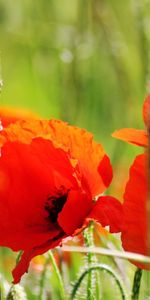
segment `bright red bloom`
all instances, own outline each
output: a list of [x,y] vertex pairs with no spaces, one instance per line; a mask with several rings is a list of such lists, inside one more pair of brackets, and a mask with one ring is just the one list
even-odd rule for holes
[[[124,214],[124,220],[122,230],[122,245],[125,250],[146,255],[149,255],[149,247],[150,233],[148,227],[148,217],[147,204],[149,200],[150,183],[149,180],[148,160],[149,160],[147,152],[136,157],[130,169],[130,173],[129,180],[126,186],[124,196],[124,202],[123,206]],[[139,146],[143,146],[147,148],[148,144],[148,132],[145,130],[130,129],[125,128],[115,132],[113,136],[117,138]],[[149,112],[150,114],[150,95],[148,95],[144,102],[143,109],[143,118],[148,130],[149,129],[150,121]],[[150,266],[137,262],[132,262],[136,265],[141,268],[150,270]]]
[[13,273],[15,283],[19,282],[20,278],[28,269],[30,261],[33,257],[59,245],[65,237],[79,233],[86,226],[91,218],[96,220],[104,226],[110,225],[110,232],[117,232],[121,230],[122,212],[122,205],[115,199],[108,196],[101,196],[95,203],[95,197],[102,193],[110,183],[112,176],[112,170],[109,159],[101,145],[95,142],[92,135],[85,130],[70,126],[63,122],[57,120],[45,121],[34,120],[16,122],[3,130],[0,135],[1,152],[0,163],[0,232],[0,245],[9,247],[16,251],[23,250],[23,254]]

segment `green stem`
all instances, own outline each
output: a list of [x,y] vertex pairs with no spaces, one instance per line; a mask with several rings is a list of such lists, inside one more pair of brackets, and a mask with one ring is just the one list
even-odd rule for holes
[[48,251],[48,255],[53,267],[55,273],[58,281],[59,290],[60,290],[61,299],[64,300],[66,299],[65,294],[64,286],[61,274],[60,273],[59,269],[57,265],[53,255],[52,252],[53,251]]
[[97,264],[90,267],[83,272],[75,284],[72,291],[71,296],[71,300],[75,298],[76,294],[77,291],[80,286],[81,283],[85,276],[92,272],[94,270],[102,271],[106,271],[107,273],[113,277],[120,291],[121,296],[123,300],[127,300],[127,296],[124,288],[122,284],[121,280],[114,270],[113,270],[107,265],[101,264]]
[[[93,222],[90,222],[89,227],[85,229],[83,233],[84,237],[85,245],[88,247],[90,247],[94,245],[93,236]],[[91,271],[88,275],[87,288],[87,300],[91,300],[93,299],[92,286],[92,273]],[[87,253],[87,257],[88,267],[91,267],[91,265],[93,262],[94,258],[94,254],[92,253]]]
[[47,266],[49,262],[49,257],[48,257],[44,265],[44,268],[42,272],[40,283],[40,289],[39,296],[39,300],[42,300],[43,298],[44,286],[46,274]]
[[0,299],[3,300],[4,300],[4,288],[1,282],[0,285]]
[[134,300],[138,300],[139,298],[140,287],[142,274],[142,270],[138,268],[137,269],[135,272],[133,284],[132,291],[131,299]]
[[2,275],[0,273],[0,300],[5,300],[6,298],[6,292],[4,287],[5,285],[5,281]]
[[143,273],[143,277],[144,287],[144,296],[143,294],[144,299],[150,299],[150,272],[145,270]]
[[[86,299],[92,300],[94,296],[93,295],[92,291],[93,289],[92,282],[96,281],[95,282],[95,290],[97,299],[101,299],[100,290],[100,283],[98,284],[100,277],[99,279],[99,274],[98,272],[94,272],[94,274],[90,273],[89,273],[88,277],[87,288],[87,292],[88,298]],[[85,244],[88,247],[94,247],[94,242],[93,235],[94,225],[93,221],[91,221],[88,228],[85,230],[83,234],[84,234]],[[96,264],[97,262],[97,258],[94,252],[88,252],[87,256],[88,260],[88,266],[90,267],[93,263]],[[92,276],[93,274],[93,278]]]

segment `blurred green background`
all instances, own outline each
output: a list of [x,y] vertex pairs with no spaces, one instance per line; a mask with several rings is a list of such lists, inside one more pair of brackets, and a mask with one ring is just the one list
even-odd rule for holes
[[26,0],[22,1],[16,0],[0,0],[0,49],[1,67],[0,74],[4,84],[0,99],[0,104],[28,108],[45,118],[56,117],[86,128],[94,133],[97,139],[103,141],[108,151],[112,152],[114,143],[110,136],[111,132],[117,128],[124,127],[141,127],[141,108],[143,99],[149,88],[149,74],[150,12],[150,2],[145,0],[128,0],[124,1],[116,0],[48,0],[40,0],[36,1]]
[[[32,111],[43,118],[60,118],[74,125],[86,128],[93,133],[96,139],[104,144],[106,150],[110,156],[116,171],[115,175],[114,184],[112,188],[115,195],[122,195],[124,183],[128,175],[129,165],[136,153],[142,151],[133,146],[127,145],[111,138],[111,133],[118,128],[125,127],[143,128],[141,112],[144,97],[150,90],[150,0],[128,0],[124,1],[118,0],[32,0],[0,0],[0,79],[4,80],[0,98],[0,105],[24,108]],[[9,252],[1,248],[1,264],[6,265],[3,257],[9,258]],[[8,262],[8,269],[10,274],[10,262]]]
[[40,0],[36,1],[26,0],[22,1],[16,0],[0,0],[0,77],[3,81],[3,86],[0,98],[0,104],[3,106],[7,105],[29,109],[43,118],[60,118],[74,125],[86,128],[94,134],[96,140],[101,142],[110,156],[115,171],[114,184],[115,189],[123,184],[117,180],[121,175],[124,182],[128,175],[128,168],[134,157],[141,149],[123,143],[112,138],[111,133],[115,130],[122,127],[132,127],[139,128],[143,127],[141,112],[143,100],[150,88],[150,0],[128,0],[124,1],[116,0],[48,0]]

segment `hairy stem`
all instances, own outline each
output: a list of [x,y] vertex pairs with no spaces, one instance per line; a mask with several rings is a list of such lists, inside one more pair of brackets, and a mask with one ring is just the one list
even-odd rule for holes
[[127,300],[127,297],[126,292],[124,288],[121,280],[114,270],[107,265],[101,264],[96,264],[86,269],[81,275],[75,284],[72,291],[71,296],[71,300],[75,298],[77,291],[79,288],[81,283],[85,276],[89,274],[90,273],[95,270],[100,271],[105,271],[111,276],[112,276],[116,283],[119,289],[121,296],[123,300]]
[[[94,245],[93,236],[93,222],[90,222],[89,225],[89,227],[85,229],[83,234],[84,236],[85,245],[88,247],[92,247]],[[92,273],[91,271],[88,275],[87,288],[87,298],[88,300],[92,300],[93,299],[92,286]],[[94,259],[94,253],[87,253],[87,257],[88,267],[91,267],[92,263],[95,262]]]

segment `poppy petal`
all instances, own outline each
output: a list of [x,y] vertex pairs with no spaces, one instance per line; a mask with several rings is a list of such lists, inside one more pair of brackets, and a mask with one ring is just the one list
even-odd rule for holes
[[147,132],[143,130],[139,130],[131,128],[125,128],[114,132],[112,135],[112,136],[116,138],[127,142],[131,144],[134,144],[140,146],[147,147],[148,145],[148,139]]
[[[148,255],[147,250],[147,226],[146,221],[147,217],[146,210],[146,202],[148,195],[148,184],[147,167],[148,163],[146,153],[141,155],[137,156],[133,164],[130,169],[130,177],[125,189],[123,209],[124,211],[124,221],[122,233],[122,240],[123,248],[128,251],[145,255]],[[132,262],[140,268],[150,269],[150,267],[138,262]]]
[[22,275],[24,275],[24,273],[28,272],[29,265],[32,258],[36,256],[41,255],[51,249],[54,248],[60,244],[62,240],[62,236],[58,236],[55,242],[55,239],[53,240],[48,241],[44,244],[40,246],[29,250],[24,252],[21,257],[19,261],[16,266],[12,272],[13,277],[14,279],[13,283],[16,284],[20,282]]
[[[106,155],[104,150],[101,144],[96,143],[93,139],[93,135],[85,130],[72,126],[71,126],[66,123],[59,120],[41,121],[43,120],[33,120],[31,121],[24,121],[16,122],[16,124],[11,124],[10,126],[3,130],[0,136],[0,144],[4,144],[5,140],[12,140],[10,141],[18,140],[25,143],[30,143],[32,138],[39,136],[53,141],[53,143],[65,150],[69,150],[71,157],[78,160],[80,169],[83,176],[83,182],[86,177],[87,183],[93,197],[103,192],[110,183],[112,176],[112,169],[110,165],[109,159],[107,156],[107,164],[105,163],[106,170],[105,175],[104,182],[103,179],[103,174],[100,167],[100,171],[97,170],[102,160]],[[108,176],[107,181],[106,178],[107,174]]]
[[23,109],[16,108],[7,106],[1,106],[0,109],[0,119],[3,127],[7,127],[9,124],[14,123],[19,120],[23,119],[27,119],[30,120],[38,117],[33,113],[30,111]]
[[113,171],[111,166],[109,157],[106,155],[105,154],[99,165],[98,170],[101,175],[101,176],[106,187],[109,186],[110,183],[112,179],[113,175]]
[[73,188],[77,188],[78,184],[74,175],[74,169],[71,164],[67,153],[61,149],[57,149],[53,146],[52,142],[41,138],[37,138],[32,141],[30,145],[17,142],[8,142],[1,148],[0,167],[0,234],[0,245],[9,247],[16,251],[30,249],[57,235],[62,230],[58,225],[53,222],[46,209],[46,203],[50,196],[56,195],[56,192],[64,187],[66,191]]
[[143,119],[145,124],[147,128],[150,128],[150,93],[146,98],[143,105]]
[[103,227],[110,226],[110,232],[112,233],[116,233],[121,231],[122,227],[123,212],[121,203],[116,199],[114,197],[108,196],[103,196],[99,197],[94,206],[91,212],[88,217],[89,218],[93,219],[100,223]]
[[93,205],[93,203],[86,193],[79,190],[70,191],[66,202],[62,210],[59,214],[57,220],[60,226],[66,234],[71,235],[76,231],[76,230],[81,228],[84,222],[86,217],[89,213]]

